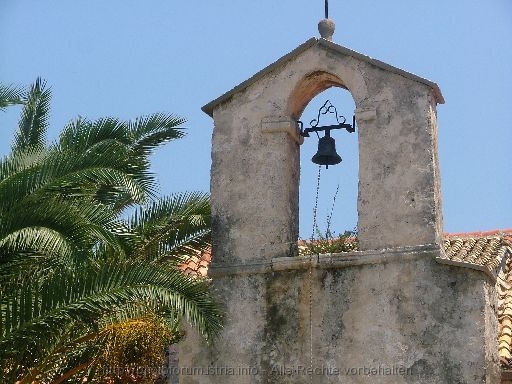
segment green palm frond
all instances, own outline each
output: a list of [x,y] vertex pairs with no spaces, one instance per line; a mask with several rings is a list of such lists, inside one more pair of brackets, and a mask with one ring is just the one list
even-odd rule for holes
[[[126,123],[114,118],[103,118],[92,122],[80,117],[68,124],[60,136],[58,145],[54,148],[63,151],[71,151],[91,158],[104,165],[109,164],[102,160],[108,157],[115,165],[108,165],[122,171],[131,176],[146,189],[146,193],[151,197],[155,196],[153,183],[154,179],[149,171],[150,167],[148,156],[154,148],[170,140],[183,137],[183,128],[177,126],[186,120],[170,114],[159,113],[140,117],[133,121]],[[104,186],[98,192],[97,198],[118,212],[128,205],[138,200],[128,198],[129,194],[118,189]],[[121,154],[127,157],[123,159],[113,157]]]
[[70,272],[77,268],[74,258],[78,258],[75,254],[73,258],[57,257],[51,255],[22,253],[18,253],[7,257],[8,261],[3,261],[0,265],[0,295],[6,297],[10,295],[20,286],[37,281],[42,282],[46,280],[52,279],[55,274],[59,274],[65,271]]
[[38,78],[28,91],[27,99],[24,104],[18,130],[15,135],[14,143],[12,147],[13,152],[24,150],[31,147],[40,148],[44,146],[48,122],[51,93],[50,89],[46,89],[46,82]]
[[[89,325],[70,322],[55,332],[53,339],[47,343],[47,348],[44,354],[35,353],[31,349],[20,350],[14,354],[8,353],[0,354],[0,369],[3,373],[3,379],[9,382],[16,382],[22,384],[27,384],[35,382],[46,383],[53,383],[71,370],[80,371],[81,366],[88,367],[100,350],[101,346],[95,339],[99,337],[99,332],[93,329]],[[26,342],[27,347],[37,347],[34,343]]]
[[[6,236],[13,232],[26,228],[47,228],[58,231],[71,241],[75,242],[76,247],[89,247],[91,243],[99,239],[106,241],[112,240],[110,233],[112,223],[116,220],[116,216],[93,200],[84,198],[73,200],[47,194],[40,196],[33,194],[20,201],[20,205],[16,205],[11,209],[4,209],[5,217],[0,224],[0,236]],[[19,209],[22,206],[28,208],[24,210]]]
[[128,123],[128,127],[132,140],[132,148],[135,154],[147,156],[155,148],[159,145],[174,139],[182,138],[184,136],[183,127],[178,127],[186,121],[186,120],[172,114],[156,113],[149,115],[140,117]]
[[[101,166],[111,168],[123,172],[143,187],[148,196],[155,197],[154,177],[150,170],[150,165],[148,161],[140,156],[135,155],[131,149],[118,141],[108,139],[94,144],[81,154],[83,157],[82,162],[89,163],[95,163]],[[115,197],[119,191],[115,191]]]
[[64,149],[70,149],[76,151],[83,151],[87,150],[93,146],[106,141],[115,141],[126,146],[132,150],[135,158],[142,156],[147,156],[153,149],[162,144],[171,140],[180,138],[184,136],[183,127],[178,127],[185,122],[185,120],[172,114],[157,113],[139,117],[132,121],[124,122],[112,117],[102,118],[92,122],[80,117],[69,123],[62,132],[59,138],[59,146]]
[[78,204],[53,199],[34,206],[29,210],[20,210],[18,214],[0,222],[0,284],[8,278],[13,283],[30,279],[49,278],[52,271],[57,271],[64,268],[73,269],[93,254],[93,248],[101,245],[110,249],[120,257],[124,255],[121,238],[115,234],[118,226],[113,215],[107,210],[89,201],[83,200]]
[[24,102],[24,95],[25,91],[23,88],[12,85],[8,85],[0,84],[0,110],[4,110],[8,105],[23,104]]
[[[2,251],[3,259],[10,255],[16,256],[22,253],[29,254],[29,253],[44,254],[65,259],[71,258],[73,251],[72,243],[64,236],[57,231],[46,227],[25,227],[12,232],[4,236],[0,239],[0,248]],[[4,259],[4,262],[9,261]]]
[[116,194],[122,194],[131,198],[131,202],[143,203],[147,198],[151,186],[149,182],[140,183],[125,173],[119,170],[102,167],[90,168],[76,171],[68,174],[63,177],[56,180],[50,185],[45,187],[45,191],[61,192],[69,197],[92,196],[96,197],[102,186],[110,186],[109,191]]
[[94,122],[88,120],[81,117],[79,117],[67,125],[59,136],[59,145],[62,149],[82,152],[99,143],[106,141],[115,141],[121,144],[127,145],[131,144],[127,125],[115,118],[108,117],[99,119]]
[[[160,366],[164,357],[162,353],[165,346],[177,342],[182,335],[178,328],[179,324],[173,316],[169,317],[167,313],[163,312],[154,313],[146,308],[134,308],[129,317],[120,317],[105,319],[100,324],[97,331],[87,327],[78,332],[73,332],[74,327],[70,327],[52,346],[48,353],[27,371],[19,367],[13,367],[13,371],[9,378],[11,381],[20,380],[20,384],[31,383],[37,378],[42,382],[51,383],[83,382],[84,378],[89,382],[104,382],[106,377],[116,377],[124,383],[123,373],[116,373],[114,367],[123,367]],[[76,333],[83,336],[76,337]]]
[[[129,177],[143,189],[143,193],[151,196],[155,196],[154,178],[150,171],[149,163],[145,159],[141,159],[140,156],[135,156],[129,147],[123,143],[113,138],[107,138],[95,142],[89,141],[86,148],[81,151],[77,152],[66,147],[59,149],[68,157],[74,153],[77,160],[77,165],[81,164],[84,169],[86,166],[101,167],[111,169],[124,173]],[[131,195],[130,203],[144,201],[138,196],[137,198],[129,188],[123,188],[123,184],[117,184],[110,182],[101,184],[96,197],[106,204],[114,205],[118,203],[117,198],[121,197],[125,198]],[[77,138],[77,142],[83,139]]]
[[132,318],[140,315],[143,310],[158,312],[164,309],[172,311],[175,316],[183,317],[197,328],[209,340],[220,331],[222,324],[222,316],[220,310],[208,294],[208,284],[203,280],[186,277],[178,270],[170,266],[152,263],[127,261],[123,263],[107,263],[98,268],[94,266],[84,266],[74,273],[63,273],[40,285],[34,284],[21,287],[11,296],[0,298],[0,361],[4,361],[14,356],[23,356],[26,362],[40,359],[54,347],[70,324],[87,324],[92,331],[98,331],[99,319],[115,320]]
[[211,216],[209,198],[207,194],[199,192],[189,192],[174,195],[154,202],[149,206],[140,208],[129,221],[129,231],[134,234],[136,240],[132,252],[137,257],[153,258],[179,255],[183,256],[195,254],[200,250],[205,249],[210,244]]
[[14,154],[7,156],[0,160],[0,183],[4,180],[24,170],[29,169],[38,165],[42,163],[47,158],[48,154],[46,150],[30,148],[23,151],[19,151]]
[[36,192],[41,193],[57,193],[69,196],[83,196],[94,197],[102,186],[111,186],[116,188],[121,192],[128,193],[134,202],[141,202],[145,200],[147,195],[152,189],[152,178],[134,170],[136,177],[126,172],[126,168],[130,167],[129,161],[126,154],[115,144],[103,146],[111,152],[78,154],[67,152],[52,152],[43,162],[34,164],[34,166],[19,171],[0,181],[0,211],[12,206],[22,198]]

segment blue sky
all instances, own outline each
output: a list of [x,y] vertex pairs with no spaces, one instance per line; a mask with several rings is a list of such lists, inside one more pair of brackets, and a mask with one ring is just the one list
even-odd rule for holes
[[[188,136],[159,150],[154,159],[154,170],[158,175],[162,195],[183,190],[208,190],[212,120],[200,110],[201,106],[225,92],[318,33],[316,25],[323,16],[323,0],[189,1],[70,1],[0,0],[0,82],[28,85],[38,76],[45,78],[53,89],[50,140],[70,120],[79,115],[93,119],[104,116],[115,116],[126,119],[158,111],[172,112],[187,118]],[[436,82],[442,91],[447,103],[438,107],[439,145],[445,230],[451,232],[471,231],[512,227],[512,184],[511,180],[512,108],[512,4],[511,0],[467,1],[380,1],[330,0],[330,15],[336,22],[335,42]],[[357,173],[356,135],[335,132],[338,151],[344,159],[341,165],[322,171],[318,220],[323,230],[338,184],[339,190],[334,209],[332,231],[342,232],[355,226]],[[317,168],[308,161],[316,149],[316,141],[308,141],[301,150],[301,237],[310,237]],[[302,117],[308,122],[327,97],[350,119],[355,105],[344,90],[329,90],[312,101]],[[15,108],[0,115],[0,153],[7,154],[19,111]]]

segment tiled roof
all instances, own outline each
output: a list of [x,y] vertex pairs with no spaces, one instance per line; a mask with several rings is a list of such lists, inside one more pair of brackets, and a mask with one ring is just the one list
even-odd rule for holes
[[192,256],[178,266],[178,268],[188,275],[192,275],[196,276],[205,277],[207,276],[208,268],[212,257],[210,248],[209,248],[200,252],[196,255]]
[[505,259],[507,252],[511,253],[512,237],[512,229],[481,232],[444,234],[443,245],[444,255],[438,260],[442,262],[446,262],[450,264],[462,265],[482,270],[496,278],[500,270],[501,264]]
[[512,242],[512,229],[483,232],[448,234],[444,236],[443,247],[447,259],[456,264],[463,264],[485,270],[497,278],[498,310],[499,332],[499,356],[503,367],[512,367]]

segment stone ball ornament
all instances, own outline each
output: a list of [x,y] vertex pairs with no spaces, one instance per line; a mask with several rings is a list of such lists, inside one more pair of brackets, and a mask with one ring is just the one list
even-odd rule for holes
[[321,37],[327,40],[331,40],[335,30],[335,23],[332,19],[326,18],[321,20],[318,24],[318,29]]

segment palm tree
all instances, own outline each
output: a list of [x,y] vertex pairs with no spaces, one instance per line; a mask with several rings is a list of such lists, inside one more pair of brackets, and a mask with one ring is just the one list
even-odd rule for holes
[[[175,266],[181,261],[209,246],[210,212],[208,195],[198,193],[186,193],[155,200],[155,178],[149,171],[149,155],[161,144],[183,136],[182,119],[170,114],[154,114],[126,122],[107,117],[93,122],[79,117],[65,127],[56,143],[49,145],[45,141],[51,93],[39,78],[26,94],[19,125],[10,154],[0,161],[0,373],[6,381],[56,383],[88,377],[89,382],[106,376],[126,382],[126,372],[105,371],[105,364],[129,366],[159,362],[154,351],[179,338],[180,321],[185,318],[210,341],[221,328],[222,314],[209,294],[207,280],[184,276]],[[19,101],[22,95],[13,88],[0,88],[0,107]],[[141,329],[146,329],[156,345],[144,349],[140,341]],[[121,215],[129,208],[135,209],[131,218],[123,220]]]

